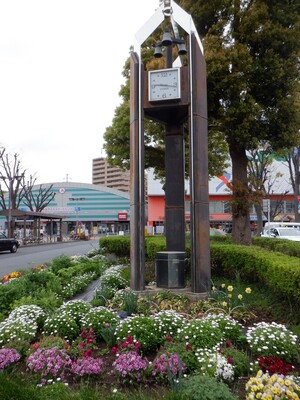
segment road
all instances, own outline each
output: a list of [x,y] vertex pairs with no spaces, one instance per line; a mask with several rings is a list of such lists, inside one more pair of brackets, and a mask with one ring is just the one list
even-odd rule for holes
[[24,269],[29,269],[43,263],[49,262],[54,258],[63,255],[69,256],[78,255],[83,255],[94,249],[99,249],[99,237],[88,241],[75,241],[55,243],[35,245],[31,245],[21,246],[16,253],[4,252],[0,253],[0,280],[5,275],[13,271]]

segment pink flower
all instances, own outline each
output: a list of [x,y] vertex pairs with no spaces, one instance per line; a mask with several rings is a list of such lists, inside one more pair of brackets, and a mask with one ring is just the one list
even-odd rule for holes
[[120,355],[117,359],[113,364],[115,370],[119,376],[120,380],[124,383],[135,383],[141,381],[143,377],[143,373],[147,367],[147,360],[145,359],[137,353],[133,351],[128,352]]
[[6,367],[10,365],[14,362],[19,360],[21,358],[20,354],[14,349],[2,348],[0,350],[0,371],[5,369]]

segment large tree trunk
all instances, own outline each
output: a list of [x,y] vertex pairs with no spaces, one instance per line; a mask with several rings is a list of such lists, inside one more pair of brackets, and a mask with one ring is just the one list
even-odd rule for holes
[[232,188],[233,192],[232,205],[232,232],[233,240],[236,244],[251,245],[251,234],[249,208],[249,194],[247,174],[247,161],[246,151],[235,143],[232,140],[229,146],[229,150],[232,162]]

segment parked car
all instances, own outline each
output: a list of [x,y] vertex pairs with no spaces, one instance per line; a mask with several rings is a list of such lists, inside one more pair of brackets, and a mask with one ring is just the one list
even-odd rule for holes
[[0,251],[9,251],[12,253],[16,253],[18,248],[20,244],[18,240],[14,238],[7,238],[7,237],[4,233],[0,233]]
[[299,241],[300,243],[300,230],[296,228],[280,228],[282,227],[276,228],[273,227],[265,229],[264,230],[261,236],[264,237],[269,237],[282,239],[286,239],[294,241]]

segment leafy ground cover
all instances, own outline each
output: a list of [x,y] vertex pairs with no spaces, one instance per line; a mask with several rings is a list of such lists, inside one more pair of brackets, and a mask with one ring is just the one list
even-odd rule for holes
[[[185,296],[164,291],[151,296],[139,296],[128,289],[129,277],[129,267],[122,264],[107,262],[101,254],[94,254],[80,258],[58,258],[49,266],[37,266],[32,272],[23,272],[6,277],[0,292],[0,296],[13,300],[9,310],[1,309],[0,338],[0,398],[5,400],[40,399],[173,399],[177,400],[260,399],[298,399],[300,395],[299,380],[299,364],[298,311],[262,287],[248,285],[237,278],[231,282],[219,277],[213,278],[211,291],[206,299],[192,302]],[[95,278],[99,284],[90,303],[76,296]],[[12,299],[11,293],[23,295]]]

